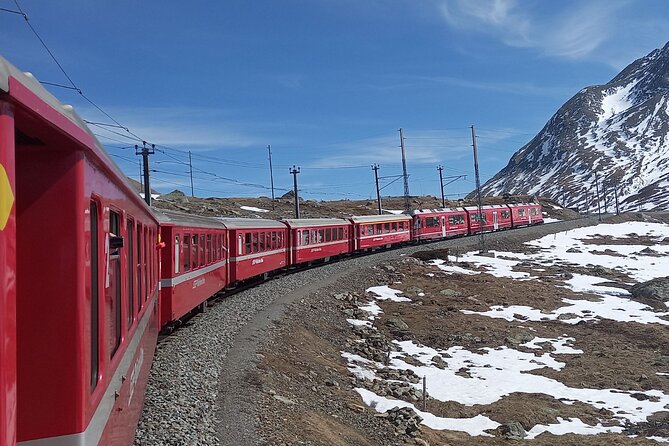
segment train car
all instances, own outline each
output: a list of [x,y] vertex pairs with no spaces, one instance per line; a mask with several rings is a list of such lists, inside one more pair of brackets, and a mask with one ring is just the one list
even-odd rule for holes
[[351,239],[352,246],[351,251],[363,250],[382,247],[407,242],[411,240],[411,234],[410,230],[412,219],[409,215],[399,214],[401,215],[354,216],[349,219],[353,225],[353,235]]
[[16,355],[16,230],[15,183],[15,122],[14,105],[5,97],[8,90],[8,69],[3,66],[3,61],[0,57],[0,446],[14,446],[16,442],[17,380]]
[[161,240],[165,245],[161,252],[160,326],[164,327],[188,314],[197,307],[204,308],[209,298],[227,286],[228,278],[227,229],[223,223],[215,219],[165,210],[155,211],[160,223]]
[[289,264],[289,235],[288,228],[284,223],[267,219],[239,218],[217,218],[228,230],[229,270],[229,285],[254,277],[267,274],[275,270],[285,267]]
[[[132,443],[143,402],[144,390],[156,343],[158,278],[157,241],[158,223],[149,208],[129,185],[125,177],[72,108],[63,105],[32,76],[21,72],[0,57],[0,138],[4,160],[15,156],[16,268],[16,316],[17,384],[15,393],[10,383],[3,391],[4,423],[12,420],[13,413],[7,402],[16,395],[16,435],[18,444],[99,445],[128,445]],[[3,326],[3,333],[13,328]],[[5,442],[12,442],[5,432]],[[7,196],[6,184],[1,192]]]
[[508,229],[512,227],[512,222],[510,210],[506,205],[486,205],[481,207],[481,213],[479,217],[478,206],[470,206],[464,208],[468,214],[469,234],[473,234],[481,232],[490,232],[500,230]]
[[288,226],[290,233],[290,264],[294,265],[323,259],[327,259],[350,252],[350,237],[353,228],[351,222],[343,219],[333,218],[313,218],[311,219],[288,219],[282,221]]
[[414,210],[409,213],[413,219],[412,230],[412,240],[417,241],[450,237],[468,234],[467,213],[464,208],[441,208],[443,209],[421,210]]
[[518,204],[507,205],[510,209],[512,222],[513,227],[520,227],[543,223],[543,217],[541,205],[536,203],[522,203]]

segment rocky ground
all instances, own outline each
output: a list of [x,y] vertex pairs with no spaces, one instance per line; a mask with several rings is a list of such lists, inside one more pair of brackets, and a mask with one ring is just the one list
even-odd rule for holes
[[[610,320],[565,325],[561,320],[533,322],[492,318],[460,311],[486,312],[492,305],[529,305],[547,312],[562,306],[562,298],[599,299],[558,286],[573,274],[583,273],[583,269],[569,264],[543,268],[539,280],[521,281],[489,275],[444,274],[429,260],[445,257],[444,248],[428,249],[376,265],[365,266],[292,303],[281,320],[272,327],[257,356],[257,365],[248,372],[246,382],[254,391],[256,400],[254,418],[258,434],[257,444],[280,445],[499,445],[522,439],[533,426],[578,418],[588,425],[615,423],[615,413],[578,402],[569,404],[544,394],[513,393],[491,404],[468,405],[439,401],[421,392],[420,377],[410,372],[381,367],[375,372],[384,380],[355,377],[341,352],[348,352],[383,365],[396,349],[393,340],[410,340],[442,351],[458,345],[471,351],[504,346],[526,352],[537,351],[521,345],[535,338],[577,338],[581,355],[555,354],[566,366],[559,371],[546,367],[529,372],[555,379],[570,387],[582,389],[619,389],[643,401],[649,388],[669,394],[669,379],[661,373],[669,371],[669,329],[659,324],[622,323]],[[547,432],[531,442],[538,445],[625,445],[658,444],[644,437],[669,437],[669,411],[660,411],[644,422],[627,424],[622,432],[587,436],[570,434],[557,437]],[[413,409],[397,408],[382,413],[364,404],[355,388],[368,389],[378,395],[411,403],[439,417],[470,418],[482,414],[501,424],[489,437],[471,436],[463,432],[427,429]],[[632,287],[633,279],[616,271],[600,267],[586,271],[605,279],[613,286],[632,290],[633,298],[666,313],[667,280]],[[373,328],[363,326],[353,327],[346,319],[364,319],[370,315],[360,308],[374,299],[364,290],[375,285],[390,285],[412,300],[408,302],[377,301],[383,312],[373,321]],[[488,241],[488,248],[502,251],[531,252],[535,249],[521,243],[537,236],[530,233],[514,232]],[[471,241],[448,246],[451,254],[477,248]],[[658,241],[640,237],[619,242],[652,245]],[[431,361],[435,367],[444,368],[448,357],[436,355]],[[551,352],[552,347],[545,343],[537,353]],[[467,366],[457,373],[470,378]],[[416,359],[406,355],[403,360],[410,363]],[[629,215],[615,220],[640,218]],[[532,267],[520,264],[517,271]]]

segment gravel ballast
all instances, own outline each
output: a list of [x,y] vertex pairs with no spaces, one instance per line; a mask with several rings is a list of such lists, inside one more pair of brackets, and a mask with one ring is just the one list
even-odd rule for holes
[[[355,270],[380,263],[422,250],[444,248],[477,249],[478,237],[466,237],[426,245],[410,246],[344,260],[316,268],[279,277],[213,303],[205,313],[196,316],[158,345],[147,388],[144,408],[135,439],[135,445],[231,445],[240,446],[261,444],[256,434],[255,395],[249,381],[255,368],[257,347],[267,338],[271,324],[281,319],[285,306],[323,287],[336,284],[338,279]],[[554,223],[485,235],[490,247],[508,237],[530,239],[544,235],[598,223],[595,217]]]

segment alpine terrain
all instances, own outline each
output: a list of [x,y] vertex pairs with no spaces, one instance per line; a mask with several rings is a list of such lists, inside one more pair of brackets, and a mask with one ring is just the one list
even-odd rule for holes
[[615,194],[622,210],[669,210],[669,43],[633,62],[608,83],[584,88],[563,105],[534,138],[513,155],[508,165],[482,186],[482,195],[492,195],[528,193],[555,198],[566,206],[593,211],[597,210],[597,190],[599,190],[601,210],[615,211]]

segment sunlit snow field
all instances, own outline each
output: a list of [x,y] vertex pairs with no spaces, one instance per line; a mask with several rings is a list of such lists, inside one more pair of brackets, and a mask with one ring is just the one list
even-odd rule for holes
[[[620,422],[619,426],[588,425],[577,418],[565,419],[559,417],[556,424],[533,426],[525,439],[531,439],[543,433],[593,435],[606,432],[622,432],[625,422],[635,423],[645,421],[647,416],[665,409],[669,402],[669,395],[657,390],[631,392],[613,389],[570,388],[557,380],[525,372],[545,367],[560,371],[566,365],[553,356],[559,354],[579,355],[578,339],[563,337],[548,339],[538,337],[522,345],[532,349],[540,349],[539,343],[550,343],[554,350],[550,353],[528,353],[504,346],[469,351],[463,347],[455,346],[443,351],[409,341],[394,341],[400,351],[391,353],[388,367],[411,370],[421,377],[426,377],[428,394],[439,401],[453,401],[466,405],[491,404],[514,392],[547,394],[567,404],[582,402],[598,409],[611,410]],[[537,272],[544,270],[541,266],[568,264],[590,267],[598,265],[625,273],[639,282],[667,275],[667,260],[669,245],[657,244],[651,247],[660,257],[638,254],[648,245],[612,244],[585,244],[583,240],[610,236],[616,238],[628,238],[629,234],[652,237],[659,243],[669,236],[669,225],[639,222],[628,222],[619,224],[602,224],[548,236],[526,243],[541,250],[533,254],[498,252],[495,257],[480,256],[473,252],[460,256],[457,260],[476,265],[476,270],[451,265],[439,260],[432,262],[446,273],[480,274],[482,270],[495,276],[523,280],[537,279],[530,274],[513,270],[519,262],[534,264]],[[599,295],[600,301],[564,299],[564,306],[551,312],[527,306],[495,306],[484,312],[461,310],[464,314],[475,314],[512,321],[521,316],[524,321],[558,320],[559,315],[572,315],[562,323],[569,324],[602,318],[629,323],[669,325],[669,321],[661,318],[669,312],[655,312],[649,307],[627,298],[629,292],[620,288],[598,285],[606,280],[594,276],[575,274],[562,285],[575,291]],[[442,418],[420,410],[410,403],[380,396],[365,388],[356,388],[364,402],[380,412],[396,407],[412,407],[423,419],[423,424],[434,429],[445,429],[466,432],[471,435],[491,436],[486,430],[497,428],[498,423],[482,415],[471,418]],[[342,351],[352,373],[361,378],[380,379],[374,372],[385,365]],[[399,291],[386,286],[368,288],[376,300],[411,301]],[[368,320],[348,319],[352,325],[370,325],[383,312],[375,300],[361,307],[369,312]],[[431,360],[437,355],[445,357],[446,368],[440,370]],[[455,374],[463,367],[467,368],[471,379]],[[410,354],[418,361],[411,365],[401,359]],[[626,257],[600,254],[607,249],[610,254],[620,253]],[[641,392],[650,398],[641,401],[637,397]],[[669,438],[652,437],[656,440],[669,442]],[[420,389],[423,384],[411,384]]]

